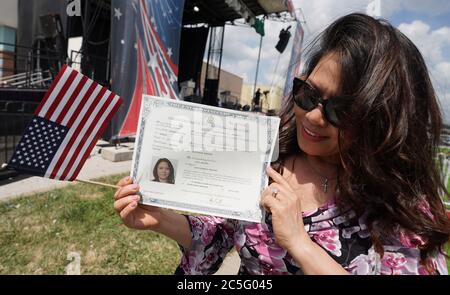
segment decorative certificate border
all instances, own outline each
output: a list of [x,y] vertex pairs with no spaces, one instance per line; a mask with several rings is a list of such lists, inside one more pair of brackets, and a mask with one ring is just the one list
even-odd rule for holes
[[[273,140],[278,134],[278,129],[279,117],[269,117],[259,116],[252,114],[244,114],[237,111],[231,110],[222,111],[210,106],[200,105],[188,102],[179,101],[175,101],[165,98],[163,99],[158,97],[143,95],[142,100],[137,137],[133,156],[131,176],[136,183],[137,178],[142,145],[145,131],[147,119],[153,113],[158,111],[158,109],[169,107],[187,110],[198,110],[204,113],[226,117],[241,118],[247,120],[259,122],[263,121],[267,128],[267,135],[268,139],[263,163],[261,167],[260,192],[264,190],[268,182],[265,172],[265,168],[270,162],[273,152]],[[229,218],[233,218],[255,222],[263,222],[265,213],[258,204],[251,210],[246,210],[240,211],[223,209],[206,206],[196,205],[184,202],[180,202],[172,201],[150,197],[142,196],[141,203],[157,205],[163,207],[180,210],[192,211],[204,214],[209,214]]]

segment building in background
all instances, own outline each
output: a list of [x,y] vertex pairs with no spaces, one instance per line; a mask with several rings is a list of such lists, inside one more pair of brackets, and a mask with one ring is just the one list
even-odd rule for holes
[[[229,108],[233,108],[240,103],[241,99],[241,95],[243,84],[243,78],[237,75],[227,71],[221,69],[220,74],[220,79],[218,92],[220,105],[221,106]],[[203,95],[204,89],[206,68],[206,64],[207,63],[203,62],[201,73],[201,77],[200,81],[201,85],[201,91]],[[209,66],[210,69],[215,71],[217,70],[214,66],[210,65]]]
[[[281,107],[281,103],[283,94],[283,89],[277,86],[274,86],[258,84],[255,89],[260,89],[261,93],[260,101],[261,111],[264,113],[273,113],[273,112],[277,113]],[[243,84],[242,89],[242,93],[240,103],[243,106],[247,105],[252,107],[252,102],[254,94],[253,84]]]
[[16,35],[18,23],[18,0],[2,0],[0,3],[0,77],[8,76],[14,74],[14,53],[15,49],[14,46],[8,45],[9,44],[16,45]]

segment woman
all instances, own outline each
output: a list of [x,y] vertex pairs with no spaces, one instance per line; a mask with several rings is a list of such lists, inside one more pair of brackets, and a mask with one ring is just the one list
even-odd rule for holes
[[439,194],[443,187],[434,162],[434,158],[440,135],[441,117],[437,100],[423,58],[411,41],[391,25],[361,14],[352,14],[339,19],[328,27],[314,44],[302,77],[295,79],[292,93],[281,113],[280,142],[280,160],[267,170],[272,182],[261,196],[261,203],[270,213],[263,224],[244,222],[213,217],[184,216],[162,209],[138,205],[138,186],[132,184],[129,177],[118,182],[121,187],[116,193],[115,208],[127,226],[139,229],[150,229],[164,234],[178,242],[184,252],[177,274],[210,274],[217,270],[226,254],[234,245],[241,258],[240,274],[447,274],[445,259],[441,251],[450,236],[450,223],[446,216]]
[[156,163],[153,170],[153,175],[154,179],[151,181],[174,184],[174,169],[172,164],[168,159],[164,158],[160,158]]

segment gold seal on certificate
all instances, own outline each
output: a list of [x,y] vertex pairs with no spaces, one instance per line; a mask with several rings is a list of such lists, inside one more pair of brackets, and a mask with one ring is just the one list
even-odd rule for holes
[[279,124],[279,118],[168,99],[144,95],[142,101],[132,167],[132,179],[140,185],[141,201],[144,204],[196,213],[261,223],[265,214],[259,204],[261,193],[269,182],[264,170],[276,156],[276,147]]

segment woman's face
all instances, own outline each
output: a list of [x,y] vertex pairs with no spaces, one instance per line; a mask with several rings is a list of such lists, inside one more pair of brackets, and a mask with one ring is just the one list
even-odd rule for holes
[[157,173],[159,181],[163,181],[168,180],[170,173],[170,168],[167,162],[160,162],[157,169]]
[[[339,152],[338,145],[338,129],[329,123],[323,114],[323,109],[320,103],[316,108],[308,112],[295,105],[294,110],[296,119],[297,135],[297,142],[302,151],[309,155],[323,157],[330,157],[337,156]],[[339,66],[336,55],[331,54],[324,57],[315,68],[307,80],[313,87],[321,93],[324,100],[339,94],[338,84],[339,78]]]

